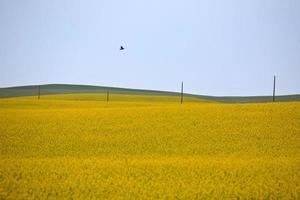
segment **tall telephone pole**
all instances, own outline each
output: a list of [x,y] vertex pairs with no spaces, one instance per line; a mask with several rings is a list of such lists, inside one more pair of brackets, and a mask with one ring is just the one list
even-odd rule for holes
[[181,105],[183,102],[183,81],[181,84]]
[[276,82],[276,77],[274,74],[273,87],[273,102],[275,102],[275,96]]

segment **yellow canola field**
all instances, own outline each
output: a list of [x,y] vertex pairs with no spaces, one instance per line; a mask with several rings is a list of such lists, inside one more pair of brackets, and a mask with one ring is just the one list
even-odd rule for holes
[[71,94],[42,96],[40,100],[35,97],[0,99],[0,199],[300,199],[300,102],[244,104],[223,104],[186,98],[184,104],[180,106],[179,97],[110,95],[110,102],[106,103],[106,94]]

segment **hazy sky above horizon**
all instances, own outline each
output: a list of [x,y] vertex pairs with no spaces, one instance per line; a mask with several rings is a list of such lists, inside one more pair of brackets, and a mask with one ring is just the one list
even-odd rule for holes
[[[161,90],[180,91],[180,82],[184,80],[185,92],[207,95],[272,95],[272,87],[273,75],[277,75],[277,94],[291,94],[300,93],[300,0],[294,0],[141,0],[47,0],[0,0],[0,87],[23,85],[56,83],[83,84]],[[125,47],[125,51],[119,51],[120,44]]]

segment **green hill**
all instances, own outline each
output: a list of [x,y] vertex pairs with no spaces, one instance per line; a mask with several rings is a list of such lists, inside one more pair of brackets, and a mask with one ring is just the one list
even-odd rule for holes
[[[60,94],[85,93],[105,93],[108,91],[112,94],[142,95],[171,96],[180,96],[180,93],[176,92],[164,91],[149,90],[135,89],[122,88],[110,87],[94,86],[86,85],[78,85],[56,84],[48,84],[46,85],[40,85],[40,91],[41,95]],[[221,102],[226,103],[237,103],[260,102],[272,102],[272,96],[248,96],[244,97],[230,96],[221,97],[200,95],[188,94],[184,94],[185,96],[194,97],[206,100]],[[22,86],[16,87],[0,88],[0,98],[5,98],[25,96],[36,96],[38,93],[38,85],[33,85],[31,86]],[[285,95],[283,96],[277,96],[275,101],[300,101],[300,95]]]

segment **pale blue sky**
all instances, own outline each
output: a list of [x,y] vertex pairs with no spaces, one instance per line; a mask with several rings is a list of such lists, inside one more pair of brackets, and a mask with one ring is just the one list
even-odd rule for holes
[[[57,83],[84,84],[161,90],[180,91],[180,81],[185,82],[185,92],[210,95],[270,95],[272,91],[272,80],[275,73],[278,77],[277,94],[284,94],[300,93],[300,0],[157,0],[35,0],[0,0],[0,87],[23,85]],[[126,47],[125,51],[119,51],[120,44]]]

